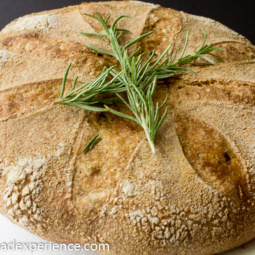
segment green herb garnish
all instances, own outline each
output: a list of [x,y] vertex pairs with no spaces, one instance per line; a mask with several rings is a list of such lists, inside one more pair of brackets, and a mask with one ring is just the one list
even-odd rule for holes
[[[106,34],[80,33],[86,36],[108,37],[112,48],[112,52],[90,45],[86,45],[90,48],[100,53],[108,55],[117,59],[121,68],[119,72],[115,66],[104,69],[100,75],[92,82],[83,84],[76,88],[77,77],[75,80],[72,89],[68,94],[64,96],[65,87],[70,65],[68,67],[63,80],[61,95],[57,103],[73,106],[88,110],[99,112],[109,112],[121,117],[134,121],[142,127],[144,131],[149,144],[153,153],[155,153],[155,148],[154,141],[158,130],[161,126],[165,119],[169,109],[168,105],[161,116],[160,110],[166,105],[167,97],[160,106],[158,102],[154,102],[153,98],[158,82],[161,80],[180,75],[186,71],[196,73],[190,69],[183,66],[185,65],[206,65],[214,64],[214,61],[205,55],[210,55],[215,57],[221,61],[220,57],[210,52],[223,48],[215,48],[211,45],[206,45],[206,33],[203,29],[204,39],[202,45],[194,54],[184,56],[188,43],[189,31],[187,34],[185,44],[181,55],[177,58],[177,51],[172,58],[169,54],[169,49],[173,46],[170,44],[158,58],[153,50],[150,54],[150,57],[146,58],[146,52],[140,53],[141,47],[131,53],[127,50],[133,45],[139,42],[154,32],[150,32],[142,35],[126,45],[120,45],[119,40],[123,32],[129,32],[128,30],[116,28],[117,22],[123,18],[129,18],[129,16],[123,15],[119,16],[111,25],[107,25],[111,14],[105,19],[98,14],[94,15],[84,14],[95,19],[100,23]],[[127,114],[113,109],[108,106],[117,100],[122,101],[132,114]],[[107,99],[102,99],[103,94],[113,95],[115,98]],[[194,63],[194,60],[202,58],[207,62]],[[119,94],[124,92],[124,95]]]
[[91,150],[94,146],[96,144],[100,141],[103,140],[99,137],[99,133],[98,135],[95,135],[87,144],[83,150],[84,153],[87,149],[90,149]]

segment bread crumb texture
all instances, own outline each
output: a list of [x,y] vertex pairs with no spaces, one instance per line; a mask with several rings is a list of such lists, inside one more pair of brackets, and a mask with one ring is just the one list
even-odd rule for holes
[[[213,20],[138,1],[120,1],[114,2],[84,3],[80,5],[30,15],[17,19],[5,27],[0,34],[0,212],[19,225],[44,239],[64,243],[110,243],[110,254],[183,255],[206,255],[220,253],[244,243],[255,237],[255,133],[255,48],[247,39]],[[159,85],[154,98],[161,103],[167,94],[170,111],[156,138],[156,155],[152,155],[141,128],[130,121],[105,113],[96,113],[66,106],[52,104],[59,97],[63,75],[68,64],[72,62],[66,89],[70,90],[73,81],[78,74],[78,85],[92,80],[107,66],[119,64],[111,57],[100,54],[88,48],[87,43],[110,51],[109,41],[104,38],[94,38],[81,35],[79,31],[102,33],[102,29],[94,20],[82,13],[95,14],[99,12],[105,19],[111,13],[110,24],[118,15],[129,14],[133,19],[122,19],[118,27],[129,29],[131,33],[124,33],[121,42],[126,43],[153,29],[153,34],[131,49],[138,47],[147,52],[154,50],[159,55],[172,42],[170,53],[181,52],[185,41],[186,31],[191,30],[186,54],[192,53],[201,45],[203,38],[202,28],[207,32],[207,43],[225,49],[215,52],[225,61],[211,66],[194,66],[195,74],[188,73]],[[86,153],[82,152],[85,145],[97,133],[103,138],[94,148]],[[123,105],[115,104],[116,110],[127,111]]]

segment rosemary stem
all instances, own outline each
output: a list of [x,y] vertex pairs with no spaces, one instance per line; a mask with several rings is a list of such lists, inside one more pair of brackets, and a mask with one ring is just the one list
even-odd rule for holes
[[53,105],[58,104],[62,104],[63,101],[62,100],[59,100],[55,101],[52,103]]
[[152,152],[152,154],[155,154],[156,153],[155,146],[153,139],[151,139],[150,133],[148,128],[144,122],[143,121],[143,125],[142,126],[144,130],[146,137]]
[[[155,154],[156,152],[154,142],[152,140],[148,140],[149,145],[150,145],[151,150],[152,154]],[[148,139],[148,137],[146,138]]]

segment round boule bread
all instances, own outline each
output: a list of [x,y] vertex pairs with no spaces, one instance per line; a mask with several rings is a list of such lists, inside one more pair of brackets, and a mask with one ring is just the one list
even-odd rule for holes
[[[248,40],[219,23],[208,18],[200,17],[138,1],[84,3],[80,5],[28,15],[12,22],[1,31],[0,38],[0,212],[18,225],[47,240],[64,243],[107,243],[111,246],[109,254],[124,255],[130,254],[165,255],[198,255],[217,254],[241,245],[255,237],[255,48]],[[51,104],[60,96],[62,79],[68,64],[72,63],[67,84],[68,91],[77,74],[81,83],[93,80],[106,66],[115,65],[116,61],[112,57],[99,54],[86,46],[88,44],[110,50],[110,45],[105,38],[86,37],[78,31],[102,33],[102,29],[96,21],[82,13],[96,14],[97,12],[105,17],[112,13],[109,23],[121,14],[130,15],[132,19],[122,19],[119,25],[132,31],[123,35],[122,42],[126,43],[149,31],[155,32],[140,43],[143,51],[155,51],[158,55],[172,42],[171,52],[181,51],[185,42],[186,32],[190,31],[189,42],[186,54],[195,52],[203,42],[202,28],[207,32],[207,44],[225,48],[216,52],[225,62],[216,61],[215,65],[192,67],[198,74],[188,73],[158,85],[155,97],[160,101],[168,94],[169,113],[156,138],[156,154],[152,154],[141,128],[132,122],[107,113],[96,113],[68,106]],[[84,154],[83,148],[96,133],[103,139],[91,150]]]

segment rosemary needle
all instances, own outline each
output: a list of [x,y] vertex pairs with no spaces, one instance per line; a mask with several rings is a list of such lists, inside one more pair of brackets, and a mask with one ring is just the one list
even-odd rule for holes
[[[119,40],[123,32],[130,32],[126,29],[116,28],[117,22],[123,18],[131,18],[126,15],[122,15],[115,19],[111,25],[107,24],[111,15],[105,19],[99,14],[94,15],[84,14],[97,20],[104,30],[104,34],[89,33],[81,32],[85,36],[105,37],[109,39],[111,45],[112,51],[101,49],[91,45],[86,46],[100,53],[108,55],[117,59],[121,68],[120,72],[113,66],[109,68],[105,68],[99,76],[93,81],[76,87],[77,77],[74,81],[73,87],[69,93],[64,96],[65,87],[70,66],[69,64],[63,80],[61,94],[59,100],[54,103],[69,105],[92,111],[101,112],[109,112],[116,115],[133,121],[142,127],[152,152],[155,153],[155,148],[154,141],[157,133],[164,121],[169,110],[169,106],[166,106],[161,116],[161,110],[165,105],[167,101],[167,96],[161,105],[153,99],[157,87],[158,81],[180,75],[185,72],[196,73],[184,65],[210,65],[215,63],[208,55],[212,56],[221,61],[220,57],[211,52],[223,48],[214,48],[212,44],[206,45],[206,32],[202,29],[204,35],[204,39],[200,48],[193,54],[184,56],[188,45],[189,31],[187,33],[185,43],[180,57],[176,58],[177,52],[172,56],[169,55],[169,51],[172,46],[172,43],[165,49],[161,55],[157,57],[154,51],[150,52],[150,57],[146,59],[146,52],[138,53],[142,50],[140,47],[131,54],[128,51],[131,46],[139,42],[153,33],[153,31],[144,34],[125,45],[120,45]],[[117,100],[122,101],[129,111],[130,109],[131,115],[113,109],[108,106]],[[91,147],[97,142],[97,135],[88,144],[84,150]],[[105,99],[101,97],[104,94],[113,95],[113,98]],[[206,62],[193,62],[198,59],[204,59]]]
[[87,144],[83,150],[84,153],[87,149],[90,149],[91,150],[95,145],[96,144],[101,140],[100,136],[98,139],[99,134],[97,135],[95,135]]

